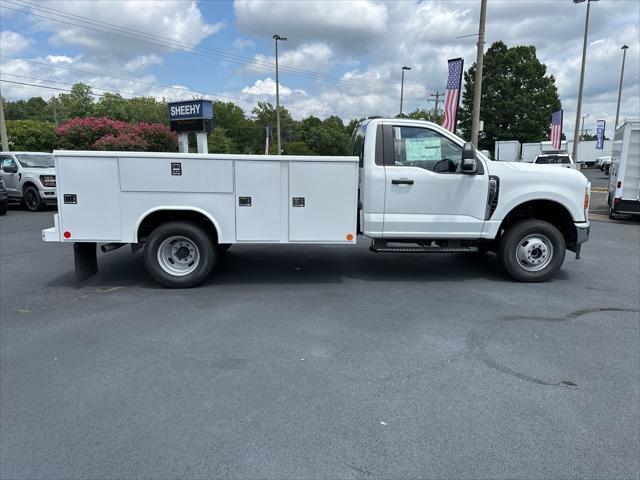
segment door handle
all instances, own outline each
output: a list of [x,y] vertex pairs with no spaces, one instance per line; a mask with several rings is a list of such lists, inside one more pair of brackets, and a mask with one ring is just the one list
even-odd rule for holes
[[412,185],[414,184],[414,180],[412,179],[392,179],[392,182],[390,182],[394,185]]

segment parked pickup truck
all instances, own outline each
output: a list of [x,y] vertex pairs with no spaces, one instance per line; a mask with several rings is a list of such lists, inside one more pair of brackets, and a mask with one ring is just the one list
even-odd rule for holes
[[591,185],[580,172],[548,166],[490,161],[462,139],[432,123],[405,119],[371,119],[358,124],[352,138],[352,156],[342,157],[62,151],[54,152],[58,182],[59,213],[54,216],[54,227],[42,231],[43,240],[74,244],[77,278],[84,279],[97,273],[96,248],[98,242],[104,252],[129,244],[144,249],[144,262],[150,275],[167,287],[191,287],[203,281],[213,270],[223,251],[232,244],[355,244],[358,234],[370,239],[372,252],[418,254],[496,251],[500,264],[516,281],[537,282],[551,278],[562,266],[567,248],[579,255],[580,247],[589,237],[588,205]]
[[0,175],[3,179],[10,199],[21,201],[28,210],[33,211],[41,210],[46,205],[56,204],[56,181],[53,156],[49,153],[33,152],[0,152]]

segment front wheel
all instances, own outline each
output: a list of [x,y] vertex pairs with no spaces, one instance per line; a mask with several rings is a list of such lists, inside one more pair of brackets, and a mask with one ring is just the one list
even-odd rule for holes
[[218,257],[218,251],[210,237],[204,230],[195,224],[184,222],[170,222],[157,227],[151,234],[147,240],[144,252],[144,260],[147,270],[152,277],[163,285],[172,288],[189,288],[197,285],[207,278],[216,264]]
[[498,250],[498,258],[503,267],[515,280],[523,282],[543,282],[554,276],[560,269],[564,261],[566,247],[564,239],[560,231],[550,223],[540,220],[531,219],[517,222],[509,228],[501,239]]
[[23,192],[23,202],[25,206],[29,211],[36,212],[40,210],[44,207],[44,203],[41,198],[38,189],[32,185],[28,185]]

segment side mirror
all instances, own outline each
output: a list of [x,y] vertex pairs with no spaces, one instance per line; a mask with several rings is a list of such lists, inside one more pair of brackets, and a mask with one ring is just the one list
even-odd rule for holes
[[18,168],[17,165],[6,165],[1,169],[6,173],[11,174],[16,173],[18,172]]
[[472,143],[466,142],[463,147],[462,154],[461,165],[461,169],[462,173],[471,174],[477,174],[477,161],[475,148]]

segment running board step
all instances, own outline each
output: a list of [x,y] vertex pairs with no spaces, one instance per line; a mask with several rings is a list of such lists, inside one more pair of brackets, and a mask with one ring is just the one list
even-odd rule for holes
[[475,253],[479,252],[479,248],[477,246],[463,247],[432,247],[428,246],[422,247],[421,246],[415,247],[400,247],[378,246],[370,245],[370,250],[377,253],[457,253],[470,252]]

